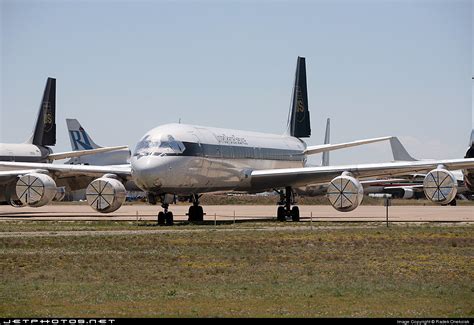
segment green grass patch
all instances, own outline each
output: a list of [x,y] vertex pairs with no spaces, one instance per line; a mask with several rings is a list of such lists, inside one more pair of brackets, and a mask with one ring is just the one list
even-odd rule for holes
[[[436,225],[410,225],[374,228],[362,227],[345,227],[317,227],[313,230],[289,230],[259,231],[255,229],[241,229],[237,231],[215,231],[209,226],[195,227],[206,231],[132,235],[22,237],[0,238],[0,317],[134,317],[189,316],[248,317],[259,316],[282,317],[292,316],[307,317],[474,317],[474,227],[469,225],[444,227]],[[89,223],[68,224],[43,222],[42,230],[89,230],[89,226],[101,230],[137,229],[133,223]],[[25,223],[9,223],[9,231],[25,231]]]

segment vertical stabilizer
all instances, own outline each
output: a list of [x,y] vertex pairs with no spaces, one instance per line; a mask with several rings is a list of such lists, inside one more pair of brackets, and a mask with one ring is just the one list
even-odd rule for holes
[[48,78],[44,91],[43,97],[41,102],[39,111],[33,135],[30,141],[33,144],[43,146],[54,146],[56,143],[56,131],[55,116],[56,94],[56,79],[52,78]]
[[393,137],[391,138],[390,139],[390,143],[394,160],[395,161],[417,161],[417,159],[413,158],[407,151],[400,141],[397,137]]
[[[330,118],[327,119],[325,135],[324,144],[330,144]],[[324,151],[322,155],[322,166],[329,166],[329,155],[330,155],[329,151]]]
[[90,137],[83,127],[81,125],[77,119],[66,119],[67,126],[72,149],[73,151],[84,150],[88,150],[92,149],[101,148],[101,146],[97,145]]
[[298,57],[292,99],[292,104],[290,113],[289,126],[290,135],[299,138],[310,137],[311,133],[310,124],[310,116],[308,106],[307,86],[305,62],[305,58],[301,57]]

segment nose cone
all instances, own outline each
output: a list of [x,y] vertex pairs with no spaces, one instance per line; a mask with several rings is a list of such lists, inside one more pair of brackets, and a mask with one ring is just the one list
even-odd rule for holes
[[156,158],[152,156],[142,156],[140,157],[133,157],[131,161],[132,173],[132,177],[134,181],[138,187],[145,191],[159,188],[162,185],[158,176],[160,173],[160,165]]

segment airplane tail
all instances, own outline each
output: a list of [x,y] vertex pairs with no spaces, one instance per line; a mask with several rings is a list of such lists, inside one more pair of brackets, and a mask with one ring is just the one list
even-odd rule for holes
[[390,143],[394,160],[395,161],[417,161],[417,159],[413,158],[407,151],[400,141],[397,137],[393,137],[391,138],[390,139]]
[[82,127],[77,119],[66,119],[67,126],[72,149],[73,151],[84,150],[89,150],[93,149],[102,148],[102,147],[96,144],[90,137],[83,127]]
[[56,78],[48,78],[44,91],[43,96],[37,118],[34,131],[32,137],[26,142],[41,146],[54,146],[56,143],[56,132],[55,115],[56,93]]
[[[330,118],[328,118],[327,121],[325,135],[324,144],[330,144]],[[322,155],[322,166],[329,166],[329,151],[324,151]]]
[[310,137],[311,133],[310,124],[310,115],[308,107],[307,84],[306,78],[305,57],[298,57],[295,78],[295,80],[292,97],[292,104],[288,124],[289,124],[288,128],[291,136],[301,138]]

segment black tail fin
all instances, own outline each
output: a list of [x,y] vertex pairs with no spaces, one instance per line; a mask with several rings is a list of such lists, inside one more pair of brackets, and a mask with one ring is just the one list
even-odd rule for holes
[[33,135],[32,143],[36,145],[47,146],[54,146],[56,143],[56,132],[55,115],[56,93],[56,79],[52,78],[48,78],[45,88]]
[[310,116],[308,107],[307,84],[306,77],[305,58],[301,57],[298,57],[296,70],[295,81],[292,98],[292,105],[290,114],[289,125],[290,135],[299,138],[310,137],[311,133],[310,122]]

